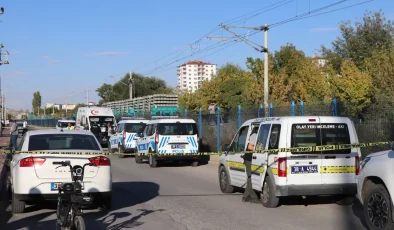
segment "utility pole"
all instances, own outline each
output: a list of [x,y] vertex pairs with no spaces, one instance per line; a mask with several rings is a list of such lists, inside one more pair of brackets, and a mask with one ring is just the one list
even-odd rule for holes
[[65,97],[65,102],[66,116],[67,116],[68,109],[67,102],[67,97]]
[[131,70],[129,73],[129,99],[133,99],[133,85],[134,81]]
[[[6,116],[5,118],[4,117],[5,105],[5,101],[1,91],[2,86],[1,85],[1,74],[0,77],[0,99],[1,115],[0,130],[2,130],[2,122],[4,121],[5,124]],[[3,54],[2,48],[4,48],[4,46],[2,43],[0,46],[0,65],[5,64],[9,64],[8,59],[8,51],[5,51]],[[4,14],[4,8],[2,7],[0,7],[0,15]],[[4,55],[6,56],[5,60],[2,60],[2,56]],[[2,136],[2,131],[0,131],[0,136]],[[5,113],[5,117],[6,115]]]
[[90,89],[86,89],[85,91],[86,93],[86,97],[85,95],[86,100],[86,104],[88,107],[89,103],[89,91],[92,91]]
[[[267,117],[269,114],[269,91],[268,78],[269,80],[268,71],[268,34],[269,26],[266,24],[262,26],[255,27],[239,26],[228,26],[221,24],[220,26],[224,29],[233,34],[235,38],[237,38],[253,48],[257,51],[260,52],[264,52],[264,98],[265,116]],[[264,46],[262,46],[250,40],[244,36],[238,34],[229,29],[232,28],[239,28],[255,30],[260,31],[264,31]]]

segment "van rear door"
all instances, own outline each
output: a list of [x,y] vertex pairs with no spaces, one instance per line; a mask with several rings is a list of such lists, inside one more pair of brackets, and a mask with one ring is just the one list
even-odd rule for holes
[[[322,151],[322,168],[321,166],[322,180],[322,184],[334,184],[355,183],[356,164],[358,164],[358,149],[341,149],[343,150],[326,151]],[[320,121],[321,123],[321,133],[322,145],[328,145],[349,144],[357,142],[353,127],[353,125],[349,119],[334,117],[322,117]]]
[[198,133],[197,126],[195,122],[180,122],[177,121],[173,122],[159,123],[158,128],[159,141],[157,149],[158,153],[164,154],[168,153],[177,154],[198,153],[199,148],[198,137]]
[[[287,158],[287,185],[312,185],[321,184],[322,180],[320,170],[322,164],[321,151],[311,152],[305,151],[307,152],[298,152],[288,153]],[[288,141],[291,145],[291,147],[308,147],[320,145],[320,130],[317,128],[320,122],[319,117],[296,117],[290,119],[288,125],[290,133]]]

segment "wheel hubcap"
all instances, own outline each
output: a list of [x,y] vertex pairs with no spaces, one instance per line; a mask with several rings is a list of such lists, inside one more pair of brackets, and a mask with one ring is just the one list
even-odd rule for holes
[[382,195],[378,193],[374,193],[369,197],[367,206],[368,216],[369,221],[371,222],[373,226],[380,228],[382,228],[386,226],[388,222],[389,218],[388,219],[389,207],[386,201]]
[[221,173],[220,184],[221,182],[221,188],[224,190],[226,187],[227,181],[227,177],[225,172],[223,170]]
[[268,202],[269,198],[269,194],[270,190],[269,192],[269,187],[267,182],[264,182],[263,190],[263,194],[261,195],[263,195],[262,199],[264,203]]

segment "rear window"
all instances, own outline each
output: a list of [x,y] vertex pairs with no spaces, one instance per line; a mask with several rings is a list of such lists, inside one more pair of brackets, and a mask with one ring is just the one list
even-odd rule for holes
[[68,125],[69,123],[73,126],[75,126],[75,122],[62,122],[58,122],[58,127],[60,127],[64,128],[68,127]]
[[194,135],[198,134],[197,127],[195,123],[159,123],[158,126],[158,133],[161,135]]
[[30,136],[29,140],[29,144],[28,151],[34,151],[43,150],[41,151],[50,150],[89,150],[100,151],[100,148],[94,136],[89,135],[77,134],[42,134],[38,135],[34,135]]
[[125,123],[125,131],[131,133],[141,133],[143,132],[146,125],[145,123]]
[[[349,132],[347,124],[343,123],[322,123],[318,125],[307,123],[309,124],[293,124],[292,127],[291,143],[291,147],[304,147],[324,145],[350,144],[350,139]],[[344,149],[344,150],[326,151],[321,152],[325,154],[336,153],[350,153],[352,149]],[[299,154],[303,154],[301,151]],[[319,153],[318,151],[313,153]]]

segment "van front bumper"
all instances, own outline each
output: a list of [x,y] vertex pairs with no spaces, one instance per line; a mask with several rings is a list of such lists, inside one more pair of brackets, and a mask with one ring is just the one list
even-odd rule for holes
[[315,196],[322,195],[357,195],[357,183],[347,183],[345,184],[327,184],[305,185],[292,185],[280,186],[276,186],[276,190],[275,195],[278,196],[310,196],[317,195]]
[[[210,160],[210,156],[208,155],[181,155],[177,156],[171,155],[173,156],[154,156],[154,159],[158,161],[196,161],[196,160],[200,162],[209,162]],[[147,156],[143,157],[146,158],[150,158]]]

